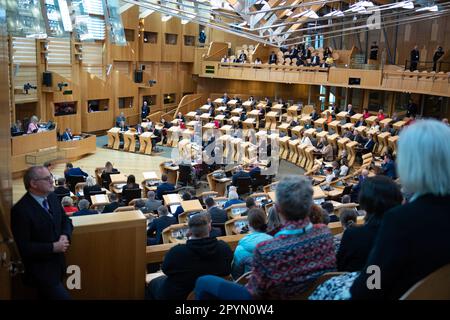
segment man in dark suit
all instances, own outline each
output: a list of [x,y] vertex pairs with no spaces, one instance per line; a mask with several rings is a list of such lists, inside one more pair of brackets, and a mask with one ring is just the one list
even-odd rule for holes
[[414,101],[410,99],[409,100],[406,110],[407,108],[406,116],[409,117],[414,117],[416,116],[418,111],[418,107],[416,103],[412,102]]
[[161,206],[157,209],[159,217],[153,220],[149,225],[147,232],[147,245],[154,245],[163,243],[162,235],[162,231],[166,228],[173,224],[177,224],[177,219],[171,216],[168,216],[168,211],[165,206]]
[[167,175],[163,174],[161,177],[161,179],[162,183],[157,187],[156,193],[157,199],[162,200],[163,193],[167,191],[171,191],[175,190],[175,189],[174,185],[166,181],[168,180]]
[[320,58],[317,52],[314,57],[313,56],[311,60],[311,64],[312,66],[316,66],[320,65]]
[[205,203],[207,207],[207,211],[208,211],[211,217],[211,220],[213,224],[220,223],[225,223],[228,219],[228,217],[226,211],[218,207],[216,203],[213,198],[209,197],[205,199]]
[[250,177],[249,173],[243,170],[242,166],[239,165],[237,168],[237,169],[236,173],[233,174],[232,179],[232,185],[237,186],[237,184],[238,178],[247,177],[251,178]]
[[396,171],[395,163],[393,159],[392,160],[392,155],[388,153],[386,153],[384,157],[384,159],[382,165],[381,164],[382,172],[383,174],[391,178],[392,179],[396,179],[397,176]]
[[144,101],[143,104],[142,108],[141,117],[142,120],[146,119],[150,112],[150,107],[148,105],[147,101]]
[[121,112],[119,116],[116,119],[116,127],[120,127],[120,123],[123,122],[125,123],[126,121],[126,119],[123,112]]
[[69,141],[73,140],[73,136],[71,132],[71,129],[70,128],[66,128],[65,131],[62,136],[62,141]]
[[277,62],[277,57],[274,51],[272,51],[269,57],[269,64],[276,64]]
[[110,202],[109,204],[105,206],[102,212],[103,213],[111,213],[120,206],[120,204],[118,200],[118,197],[116,193],[111,193],[109,196]]
[[411,65],[410,66],[410,71],[414,71],[417,70],[417,66],[420,58],[420,53],[416,44],[410,54]]
[[54,191],[55,194],[59,196],[67,195],[69,194],[70,196],[70,191],[65,185],[66,181],[65,178],[61,178],[63,177],[59,178],[57,182],[57,186]]
[[89,209],[90,205],[89,201],[85,199],[83,199],[79,201],[78,205],[79,211],[75,212],[73,215],[73,217],[90,215],[97,214],[99,213],[95,210]]
[[363,149],[363,153],[371,153],[375,145],[375,143],[371,134],[369,134],[367,142],[364,145]]
[[66,181],[68,177],[71,176],[82,176],[87,177],[88,175],[87,173],[82,170],[78,167],[74,168],[72,163],[67,163],[66,165],[66,169],[64,173],[64,174]]
[[13,207],[11,211],[11,228],[25,267],[23,278],[25,285],[36,289],[40,298],[47,299],[70,299],[70,296],[62,283],[63,277],[66,272],[64,254],[68,249],[73,228],[71,221],[66,215],[56,194],[54,194],[53,179],[48,169],[42,166],[32,166],[26,172],[23,179],[27,192]]

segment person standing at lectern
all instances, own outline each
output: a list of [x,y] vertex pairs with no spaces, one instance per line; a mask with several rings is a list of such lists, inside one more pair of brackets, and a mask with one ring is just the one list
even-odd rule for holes
[[48,169],[42,166],[33,166],[28,169],[23,178],[25,188],[27,192],[13,207],[11,211],[11,228],[25,267],[23,278],[24,284],[37,290],[40,299],[71,299],[69,294],[62,283],[62,279],[66,272],[64,254],[69,247],[73,228],[71,221],[66,215],[56,194],[54,192],[53,179]]

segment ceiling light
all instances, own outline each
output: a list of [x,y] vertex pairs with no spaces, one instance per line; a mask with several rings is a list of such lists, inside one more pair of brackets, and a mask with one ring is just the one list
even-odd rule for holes
[[336,17],[334,16],[340,17],[344,16],[344,13],[340,10],[337,10],[333,11],[323,16],[326,17]]
[[184,25],[190,22],[190,20],[188,19],[181,19],[181,24]]
[[170,20],[172,17],[173,16],[167,15],[163,15],[161,18],[162,22],[166,22]]
[[414,7],[414,5],[412,1],[400,1],[402,2],[395,3],[387,7],[389,9],[401,8],[408,9],[413,9]]

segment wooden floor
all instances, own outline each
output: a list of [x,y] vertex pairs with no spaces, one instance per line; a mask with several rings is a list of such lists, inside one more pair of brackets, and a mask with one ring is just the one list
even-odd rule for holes
[[[122,173],[128,175],[133,174],[136,178],[136,182],[140,183],[143,179],[142,172],[147,171],[155,171],[159,177],[160,175],[159,164],[164,161],[169,160],[169,158],[160,155],[152,156],[133,153],[100,148],[97,147],[96,153],[85,157],[77,161],[72,162],[75,167],[81,167],[84,171],[93,176],[95,173],[95,168],[104,166],[105,162],[109,161],[113,163],[114,167],[118,169]],[[17,202],[24,194],[25,190],[22,179],[13,179],[13,203]],[[65,167],[65,163],[59,163],[53,171],[54,175],[62,176]]]

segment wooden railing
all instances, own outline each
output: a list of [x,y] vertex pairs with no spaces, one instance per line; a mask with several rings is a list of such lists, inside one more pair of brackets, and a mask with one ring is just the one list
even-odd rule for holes
[[191,111],[195,110],[201,106],[206,102],[207,98],[207,94],[188,94],[190,95],[185,95],[181,100],[174,114],[172,120],[178,112],[185,114]]

